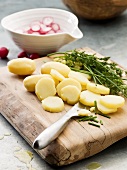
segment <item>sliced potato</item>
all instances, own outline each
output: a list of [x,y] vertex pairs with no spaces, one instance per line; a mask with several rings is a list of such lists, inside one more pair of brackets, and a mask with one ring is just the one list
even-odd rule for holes
[[82,91],[86,90],[86,85],[81,85],[82,89]]
[[125,99],[123,97],[115,95],[108,95],[104,96],[101,96],[100,99],[100,103],[106,107],[113,109],[118,108],[123,106],[125,102]]
[[56,70],[55,69],[51,69],[50,73],[52,77],[60,81],[64,80],[65,78],[63,75]]
[[68,75],[69,78],[73,78],[80,82],[80,84],[86,86],[86,84],[90,81],[88,80],[89,76],[90,75],[86,75],[86,74],[74,71],[70,71]]
[[44,110],[51,112],[60,112],[64,110],[64,103],[62,99],[56,96],[50,96],[48,97],[43,100],[42,101],[42,106]]
[[86,85],[87,90],[91,91],[95,93],[102,94],[109,94],[110,93],[110,89],[102,85],[93,83],[91,82],[87,83],[87,87]]
[[70,68],[66,65],[59,62],[51,61],[49,62],[48,62],[42,65],[41,70],[42,75],[43,73],[46,74],[50,74],[51,69],[55,69],[56,70],[60,73],[65,77],[68,77],[69,71],[70,73]]
[[55,87],[56,86],[59,84],[59,80],[55,78],[52,76],[51,76],[53,79],[55,83]]
[[95,107],[90,107],[90,112],[94,112],[95,111]]
[[80,96],[80,92],[81,92],[76,86],[72,85],[68,85],[64,87],[61,89],[61,98],[69,104],[73,105],[74,104],[78,102]]
[[41,79],[40,79],[37,83],[35,87],[35,92],[39,100],[42,100],[49,96],[54,96],[56,93],[55,83],[53,79],[51,78],[46,77]]
[[23,81],[24,87],[28,90],[26,91],[33,92],[35,91],[35,86],[40,79],[45,77],[49,77],[52,78],[52,76],[48,74],[41,74],[39,75],[35,75],[27,76]]
[[19,75],[30,75],[35,71],[36,67],[35,61],[27,58],[16,58],[18,59],[13,59],[7,63],[8,69],[11,73]]
[[78,115],[81,116],[88,116],[92,113],[88,110],[86,109],[81,109],[78,111]]
[[110,108],[106,107],[100,103],[100,100],[97,101],[97,106],[98,110],[104,114],[108,114],[113,113],[117,111],[117,108]]
[[99,100],[101,95],[99,94],[97,94],[87,90],[81,92],[79,101],[83,104],[89,106],[94,106],[94,101],[98,101]]
[[56,88],[57,90],[58,95],[61,96],[61,89],[66,86],[68,85],[72,85],[76,86],[81,92],[81,87],[80,83],[76,80],[71,78],[66,78],[58,84]]

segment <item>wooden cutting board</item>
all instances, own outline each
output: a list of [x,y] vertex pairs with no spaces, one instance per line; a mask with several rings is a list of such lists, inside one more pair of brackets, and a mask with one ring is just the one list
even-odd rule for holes
[[[44,149],[37,151],[40,156],[46,161],[50,164],[58,166],[66,165],[77,161],[91,156],[103,150],[117,141],[127,136],[127,100],[123,108],[118,110],[117,113],[111,114],[111,119],[106,118],[98,115],[98,119],[100,119],[103,121],[103,125],[99,128],[89,125],[88,126],[88,122],[79,122],[75,119],[71,119],[68,125],[60,136],[48,146]],[[25,77],[20,77],[12,74],[8,71],[7,67],[0,68],[0,112],[29,144],[31,147],[35,138],[46,128],[65,114],[71,107],[66,104],[64,112],[58,113],[50,113],[43,110],[40,102],[35,95],[35,94],[27,92],[23,85],[23,78]],[[51,58],[46,57],[36,60],[37,70],[34,74],[40,73],[40,68],[43,63],[51,60]],[[87,53],[91,54],[96,53],[97,56],[102,56],[89,48],[83,48]]]

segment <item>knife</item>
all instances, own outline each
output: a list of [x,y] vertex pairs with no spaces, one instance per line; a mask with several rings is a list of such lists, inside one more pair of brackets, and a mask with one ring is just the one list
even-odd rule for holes
[[79,116],[77,111],[81,109],[82,105],[79,103],[76,104],[61,118],[47,128],[34,140],[32,147],[35,149],[40,150],[46,147],[59,136],[66,126],[70,119],[71,118],[75,116]]

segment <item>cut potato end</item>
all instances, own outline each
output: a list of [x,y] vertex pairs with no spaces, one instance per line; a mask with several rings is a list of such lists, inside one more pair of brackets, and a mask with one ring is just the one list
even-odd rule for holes
[[42,106],[44,110],[51,112],[60,112],[64,110],[64,103],[62,99],[56,96],[50,96],[48,97],[43,100],[42,101]]
[[76,79],[79,83],[80,82],[81,85],[86,85],[89,81],[87,77],[89,76],[86,76],[86,74],[74,71],[70,71],[68,75],[69,79],[70,78]]
[[42,74],[38,75],[33,75],[26,77],[23,81],[24,86],[27,90],[27,91],[31,92],[35,92],[35,86],[40,79],[45,77],[49,77],[52,78],[51,75],[45,74]]
[[29,75],[30,75],[35,71],[36,67],[35,61],[27,58],[16,58],[18,59],[13,59],[7,63],[8,69],[11,73],[19,75],[24,75],[22,76]]
[[89,84],[88,82],[86,87],[87,89],[88,90],[98,94],[105,94],[105,95],[110,93],[110,89],[102,85],[89,82]]
[[54,96],[56,93],[55,83],[53,79],[51,78],[46,77],[41,79],[40,79],[37,83],[35,87],[35,92],[39,100],[42,100],[49,96]]
[[69,71],[70,73],[70,68],[66,65],[59,62],[51,61],[49,62],[48,62],[42,65],[41,69],[41,73],[48,74],[50,74],[51,69],[55,69],[56,70],[60,73],[65,77],[68,77]]
[[56,88],[57,90],[58,95],[61,97],[61,89],[66,86],[69,85],[71,85],[76,86],[81,92],[81,85],[77,80],[70,78],[66,78],[58,84]]
[[73,105],[74,104],[78,102],[80,95],[80,91],[76,86],[70,85],[68,85],[64,87],[61,89],[61,98],[69,104]]
[[125,102],[125,99],[123,97],[115,95],[107,95],[105,96],[101,96],[100,99],[100,103],[106,107],[111,108],[113,109],[118,108],[123,106]]
[[99,94],[97,94],[87,90],[81,92],[79,101],[83,104],[89,106],[94,106],[94,101],[98,101],[99,100],[101,95]]
[[88,110],[86,109],[81,109],[78,111],[78,115],[81,116],[88,116],[92,113]]
[[113,108],[115,109],[111,108],[113,109],[106,107],[100,103],[100,100],[97,101],[97,106],[98,110],[104,114],[108,114],[113,113],[117,111],[117,108]]
[[51,69],[50,73],[52,77],[60,81],[64,80],[65,78],[63,75],[56,70],[55,69]]
[[94,112],[95,111],[95,107],[90,107],[90,112]]

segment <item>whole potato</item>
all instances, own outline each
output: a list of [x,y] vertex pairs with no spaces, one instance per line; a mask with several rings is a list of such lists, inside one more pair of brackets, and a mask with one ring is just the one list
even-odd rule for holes
[[18,59],[13,59],[7,63],[8,69],[10,72],[18,75],[30,75],[35,71],[36,67],[35,61],[27,58],[16,58]]

